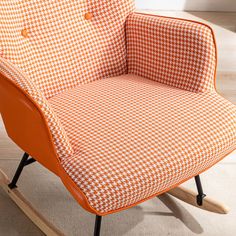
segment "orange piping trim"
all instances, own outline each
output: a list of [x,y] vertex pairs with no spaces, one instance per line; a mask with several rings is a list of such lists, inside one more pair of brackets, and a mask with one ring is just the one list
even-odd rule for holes
[[233,149],[228,152],[221,158],[208,167],[201,171],[195,175],[193,175],[185,179],[170,187],[162,191],[156,193],[152,195],[151,196],[141,200],[135,203],[128,206],[124,207],[114,210],[104,213],[102,213],[98,212],[99,215],[104,216],[106,215],[115,213],[120,211],[123,210],[127,209],[142,203],[155,197],[169,191],[170,190],[178,186],[192,178],[204,172],[209,169],[217,163],[219,162],[235,150],[236,150],[236,148]]

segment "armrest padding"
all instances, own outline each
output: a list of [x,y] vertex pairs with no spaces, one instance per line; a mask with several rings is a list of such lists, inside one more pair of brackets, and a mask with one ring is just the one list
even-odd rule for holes
[[[37,130],[32,131],[29,129],[38,129],[42,126],[32,123],[34,122],[33,117],[35,117],[35,122],[40,121],[36,118],[39,116],[39,111],[43,114],[44,120],[51,133],[52,139],[59,158],[63,159],[73,154],[73,151],[68,138],[59,120],[44,96],[34,83],[18,68],[10,62],[0,57],[0,89],[1,93],[0,100],[0,109],[8,134],[25,152],[33,146],[36,151],[36,144],[29,142],[30,139],[34,139],[38,141],[38,149],[40,149],[40,138],[32,136],[32,134],[36,134]],[[23,116],[27,121],[32,118],[31,122],[22,122],[24,121]],[[20,123],[18,120],[22,118]],[[22,135],[22,139],[20,139],[20,135]],[[16,92],[18,88],[19,93]],[[24,135],[24,129],[26,133]],[[38,133],[41,133],[40,129]],[[30,114],[30,112],[35,114]]]
[[216,65],[216,47],[213,33],[210,27],[204,24],[187,20],[137,13],[133,13],[127,18],[126,25],[127,49],[128,72],[137,75],[179,88],[195,92],[208,92],[214,90],[214,84]]

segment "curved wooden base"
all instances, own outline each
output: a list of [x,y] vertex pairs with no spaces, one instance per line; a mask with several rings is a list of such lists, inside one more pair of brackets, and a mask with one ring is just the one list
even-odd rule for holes
[[45,218],[31,205],[29,201],[27,201],[23,195],[19,192],[17,188],[11,189],[7,186],[10,182],[8,178],[5,173],[0,170],[0,185],[10,197],[16,204],[27,216],[44,234],[48,236],[61,236],[65,235],[54,226]]
[[[2,172],[0,168],[0,185],[17,205],[40,230],[44,233],[49,236],[61,236],[65,235],[54,226],[35,209],[25,198],[18,190],[17,188],[11,189],[7,186],[10,182],[8,178],[3,171]],[[197,205],[196,200],[196,195],[198,194],[193,191],[183,187],[179,186],[167,192],[169,194],[185,202],[201,209],[221,214],[226,214],[229,212],[229,208],[223,204],[215,200],[208,197],[204,198],[202,206]]]
[[203,198],[203,205],[201,206],[198,205],[196,201],[196,199],[197,193],[189,189],[185,188],[181,186],[179,186],[167,192],[169,194],[185,202],[201,209],[216,213],[221,214],[227,214],[229,211],[229,207],[228,207],[222,203],[215,200],[207,196]]

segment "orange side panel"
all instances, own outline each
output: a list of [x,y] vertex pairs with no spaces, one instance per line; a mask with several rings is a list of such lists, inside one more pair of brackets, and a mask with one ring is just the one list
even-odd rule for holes
[[56,156],[53,156],[52,146],[49,141],[49,139],[45,131],[44,122],[42,117],[39,111],[32,101],[23,92],[23,91],[16,87],[12,82],[2,75],[0,75],[0,108],[3,120],[8,136],[23,150],[28,153],[47,168],[57,174],[57,169],[55,165]]
[[59,176],[66,187],[83,208],[93,213],[96,213],[90,206],[84,194],[83,193],[67,174],[61,166],[53,144],[52,138],[44,116],[37,104],[30,98],[31,97],[10,80],[6,77],[0,74],[0,110],[7,133],[10,138],[23,150],[52,172]]

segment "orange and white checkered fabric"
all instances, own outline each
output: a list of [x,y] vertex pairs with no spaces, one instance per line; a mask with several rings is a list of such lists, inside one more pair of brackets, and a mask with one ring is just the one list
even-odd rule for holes
[[[110,1],[102,0],[85,0],[81,1],[59,0],[43,1],[33,0],[29,1],[3,0],[0,4],[0,72],[6,76],[32,97],[42,110],[48,123],[58,155],[64,169],[83,192],[92,208],[101,213],[107,213],[136,204],[193,176],[213,165],[236,147],[236,107],[215,93],[214,86],[214,73],[216,61],[216,54],[211,30],[204,25],[182,20],[150,16],[135,13],[129,16],[125,25],[126,18],[133,8],[133,0]],[[89,12],[92,18],[87,21],[84,16]]]
[[214,91],[214,79],[216,63],[216,51],[212,31],[208,26],[198,23],[180,19],[141,14],[137,13],[133,13],[128,18],[126,22],[127,48],[128,73],[134,74],[186,90],[197,92]]
[[[76,0],[52,0],[48,1],[32,0],[28,1],[10,0],[0,0],[0,56],[9,60],[25,72],[28,76],[39,88],[47,98],[66,90],[98,79],[124,74],[126,69],[125,29],[124,26],[127,15],[133,10],[133,0]],[[89,12],[93,15],[92,19],[86,21],[85,14]],[[20,33],[25,30],[27,37],[25,37]]]
[[[124,27],[125,20],[127,16],[133,9],[133,4],[132,0],[113,1],[89,0],[77,1],[61,0],[42,1],[34,0],[30,1],[4,0],[0,2],[0,72],[7,76],[31,96],[42,109],[47,120],[58,154],[60,158],[65,158],[73,154],[70,143],[59,121],[46,100],[48,98],[67,89],[99,79],[116,75],[123,74],[126,70],[125,36]],[[84,15],[88,12],[92,13],[93,17],[91,20],[85,20]],[[27,33],[26,38],[22,33],[23,30]]]
[[99,212],[105,213],[135,204],[201,172],[217,162],[236,147],[236,107],[216,93],[195,93],[162,84],[157,82],[133,75],[124,75],[122,76],[97,81],[76,88],[51,98],[49,102],[61,121],[75,151],[75,155],[62,161],[62,165],[68,174],[84,193],[92,207]]

